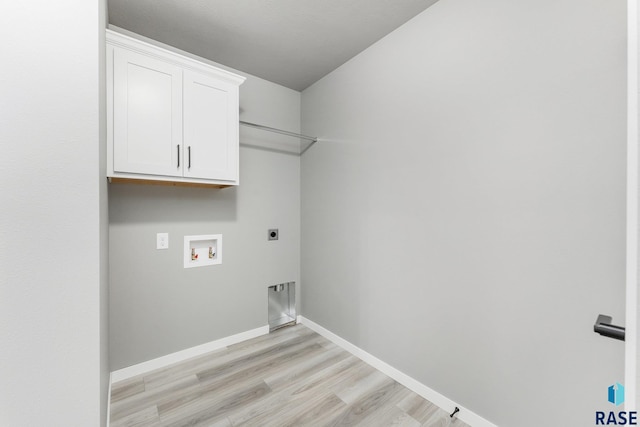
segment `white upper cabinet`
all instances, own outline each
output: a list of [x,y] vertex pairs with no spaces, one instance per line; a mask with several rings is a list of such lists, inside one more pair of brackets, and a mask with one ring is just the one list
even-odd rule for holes
[[112,181],[136,179],[160,183],[164,181],[187,185],[192,184],[225,186],[238,184],[238,161],[239,87],[244,78],[201,62],[126,36],[107,29],[108,176]]

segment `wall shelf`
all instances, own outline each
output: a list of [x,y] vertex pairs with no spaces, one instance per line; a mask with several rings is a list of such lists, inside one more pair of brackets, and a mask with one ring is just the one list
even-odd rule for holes
[[251,140],[248,142],[241,137],[240,145],[288,153],[293,154],[302,155],[313,145],[319,141],[317,137],[301,134],[245,121],[241,121],[238,123],[246,128],[278,134],[298,139],[300,141],[292,144],[261,140]]

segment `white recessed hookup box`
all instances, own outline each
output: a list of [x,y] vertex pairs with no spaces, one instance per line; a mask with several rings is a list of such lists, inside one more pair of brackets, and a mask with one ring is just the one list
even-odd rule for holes
[[222,260],[222,234],[216,234],[214,235],[202,235],[184,236],[184,268],[189,268],[198,267],[221,264]]

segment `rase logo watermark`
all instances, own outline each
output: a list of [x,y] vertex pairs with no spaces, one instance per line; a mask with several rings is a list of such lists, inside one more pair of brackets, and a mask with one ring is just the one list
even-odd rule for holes
[[617,383],[608,387],[608,401],[613,404],[617,406],[621,405],[624,401],[624,392],[625,390],[623,384]]
[[[631,411],[627,412],[625,411],[610,411],[606,412],[602,411],[596,411],[596,425],[637,425],[637,411]],[[623,385],[617,382],[615,384],[608,387],[608,402],[609,402],[617,407],[624,403],[625,397],[625,390]]]

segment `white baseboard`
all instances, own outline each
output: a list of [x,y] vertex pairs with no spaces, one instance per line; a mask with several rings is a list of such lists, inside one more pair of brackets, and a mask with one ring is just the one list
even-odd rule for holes
[[390,377],[399,383],[428,400],[449,413],[453,412],[456,405],[460,410],[456,416],[462,421],[474,427],[497,427],[497,426],[439,393],[416,380],[356,346],[312,321],[302,316],[298,316],[298,323],[301,323],[334,343]]
[[215,350],[269,333],[269,325],[230,336],[214,341],[177,352],[112,372],[110,384],[117,382],[180,362]]

